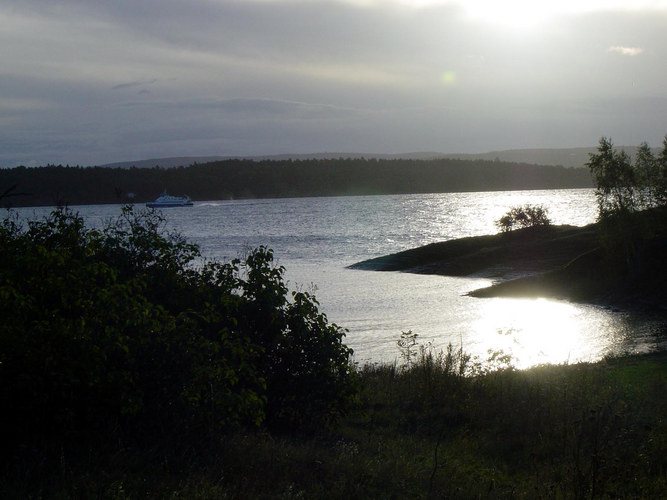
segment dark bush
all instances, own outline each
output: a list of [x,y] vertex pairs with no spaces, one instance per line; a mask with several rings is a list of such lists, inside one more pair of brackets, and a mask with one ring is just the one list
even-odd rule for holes
[[496,226],[503,232],[507,232],[516,229],[529,227],[550,225],[551,221],[548,216],[548,209],[541,205],[537,206],[527,204],[522,207],[512,207],[505,215],[495,222]]
[[178,235],[165,232],[163,219],[154,212],[136,213],[128,206],[117,220],[99,230],[86,228],[82,218],[66,210],[56,210],[47,219],[23,224],[10,214],[0,225],[0,401],[5,421],[0,436],[7,445],[37,446],[41,443],[150,443],[160,440],[191,441],[242,425],[296,425],[305,422],[328,422],[348,407],[354,397],[355,379],[349,363],[351,350],[342,343],[345,331],[327,321],[314,298],[306,293],[289,293],[283,279],[283,269],[273,265],[271,249],[259,248],[242,261],[201,263],[199,249]]

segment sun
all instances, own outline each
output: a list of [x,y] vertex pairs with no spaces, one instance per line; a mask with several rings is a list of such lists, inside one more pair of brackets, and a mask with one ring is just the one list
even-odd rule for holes
[[517,29],[529,29],[538,25],[546,21],[554,14],[554,10],[550,4],[545,2],[539,2],[532,0],[514,0],[501,2],[490,0],[468,0],[463,4],[465,10],[469,16],[475,20],[480,20],[492,24],[504,26]]
[[502,1],[494,0],[399,0],[400,3],[417,8],[426,8],[444,5],[456,5],[464,15],[472,22],[480,22],[512,28],[519,28],[526,29],[536,25],[549,18],[554,12],[553,4],[531,0],[506,0]]
[[563,14],[580,14],[588,12],[608,10],[619,11],[629,11],[645,9],[663,10],[667,9],[667,0],[560,0],[556,2],[550,2],[534,0],[394,0],[416,8],[431,7],[442,5],[457,5],[471,21],[484,23],[518,30],[529,30],[550,21],[557,16]]

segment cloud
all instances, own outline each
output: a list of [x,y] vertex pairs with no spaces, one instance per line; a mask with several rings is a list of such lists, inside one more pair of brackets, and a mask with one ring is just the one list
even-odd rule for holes
[[610,52],[614,52],[618,53],[622,55],[633,57],[639,55],[644,52],[644,49],[639,47],[612,46],[607,50]]
[[113,86],[111,90],[116,90],[140,86],[149,85],[155,84],[157,81],[157,79],[150,79],[152,80],[142,81],[136,81],[118,84]]
[[[667,71],[666,12],[651,11],[562,14],[557,21],[530,33],[517,33],[497,24],[472,21],[458,2],[424,2],[424,8],[413,9],[409,0],[117,0],[112,2],[100,0],[7,0],[0,5],[3,62],[0,66],[0,167],[16,162],[100,164],[144,157],[229,154],[262,154],[331,151],[395,152],[424,150],[471,152],[512,147],[594,145],[600,136],[613,134],[616,143],[632,142],[616,132],[627,130],[639,140],[655,141],[664,136],[664,112],[641,106],[643,119],[627,120],[621,110],[635,109],[638,99],[663,95]],[[607,47],[611,54],[632,57],[632,72],[619,72],[617,57],[599,57]],[[601,109],[595,99],[608,99]]]
[[327,104],[269,99],[259,99],[237,98],[230,99],[210,98],[158,101],[130,101],[119,104],[115,108],[140,109],[154,116],[162,116],[166,119],[175,112],[182,117],[195,121],[204,117],[208,120],[223,121],[227,118],[233,123],[261,120],[266,123],[278,123],[297,122],[305,120],[321,120],[328,121],[335,120],[350,119],[361,116],[369,116],[374,111],[361,108],[343,107]]

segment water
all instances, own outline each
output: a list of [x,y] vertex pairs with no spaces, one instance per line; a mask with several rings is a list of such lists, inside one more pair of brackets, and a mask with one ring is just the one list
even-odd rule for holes
[[[431,343],[437,350],[451,343],[484,361],[492,350],[512,355],[514,364],[521,368],[539,364],[598,360],[605,355],[665,349],[664,322],[646,316],[640,317],[595,306],[543,299],[481,299],[464,296],[467,291],[490,285],[489,280],[353,270],[345,267],[358,261],[431,243],[461,237],[495,233],[494,222],[512,206],[528,203],[546,205],[553,223],[583,226],[594,221],[597,214],[593,190],[564,190],[279,199],[196,202],[194,207],[164,210],[169,226],[200,245],[206,257],[227,260],[259,245],[271,246],[279,264],[284,266],[291,288],[313,290],[329,320],[349,330],[346,343],[355,350],[355,359],[360,362],[393,362],[399,355],[396,342],[402,331],[413,330],[421,344]],[[93,225],[119,214],[120,205],[74,206]],[[50,209],[21,209],[25,216],[42,216]]]

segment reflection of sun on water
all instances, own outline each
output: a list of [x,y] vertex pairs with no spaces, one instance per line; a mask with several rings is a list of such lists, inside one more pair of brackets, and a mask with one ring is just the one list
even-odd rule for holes
[[489,351],[501,351],[512,356],[512,364],[519,369],[545,363],[559,363],[577,358],[578,353],[585,352],[577,316],[577,309],[569,303],[544,299],[480,299],[486,302],[482,307],[481,318],[472,325],[472,329],[482,345],[489,345]]

